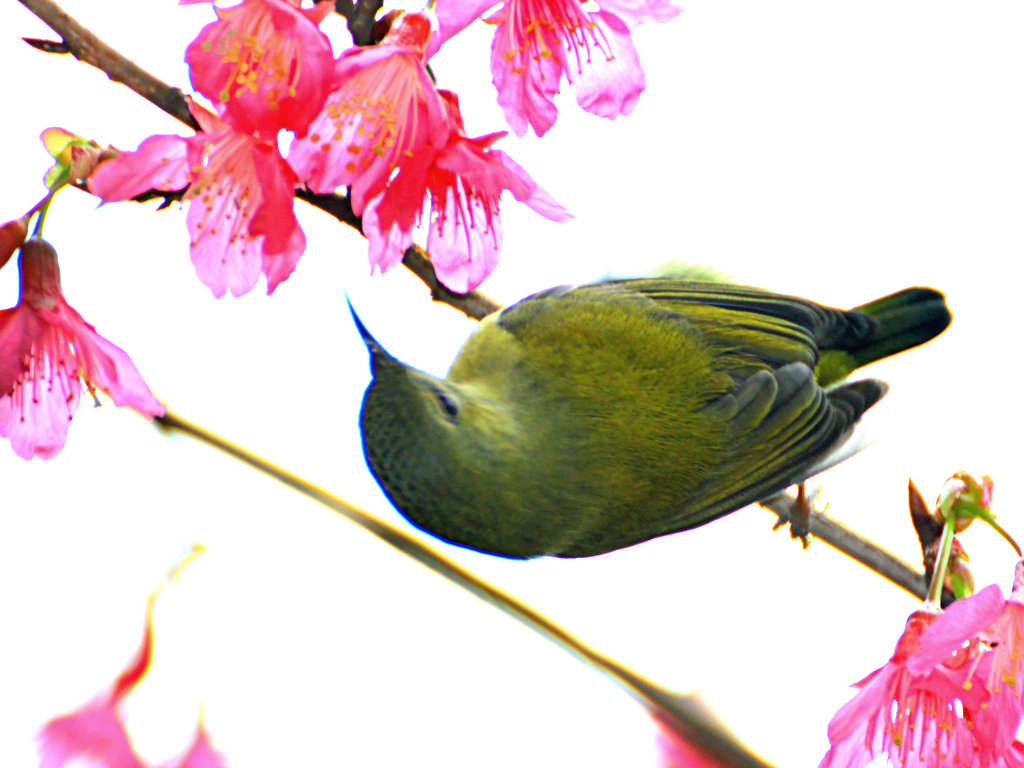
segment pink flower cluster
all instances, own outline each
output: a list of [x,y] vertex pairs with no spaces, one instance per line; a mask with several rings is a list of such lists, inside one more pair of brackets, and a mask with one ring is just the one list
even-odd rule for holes
[[64,447],[69,424],[80,403],[82,383],[91,394],[97,389],[105,390],[117,405],[130,407],[150,418],[164,414],[165,408],[153,395],[125,352],[105,339],[68,304],[62,292],[57,255],[51,245],[33,237],[22,245],[19,260],[21,279],[20,301],[16,307],[0,311],[0,437],[9,438],[16,454],[24,459],[53,457]]
[[912,614],[889,662],[856,684],[859,693],[838,711],[828,726],[830,748],[819,768],[861,768],[879,756],[886,756],[892,765],[925,768],[959,766],[966,768],[1012,768],[1024,766],[1024,745],[1015,738],[1024,713],[1024,560],[1017,565],[1013,592],[1006,600],[995,584],[972,596],[957,601],[941,614],[921,610]]
[[[265,274],[269,293],[292,273],[305,248],[305,238],[293,211],[293,192],[300,185],[322,194],[349,186],[354,214],[361,216],[372,268],[384,271],[395,265],[412,242],[413,230],[428,210],[428,249],[439,279],[457,293],[473,289],[494,269],[502,244],[499,199],[504,191],[549,219],[560,221],[570,216],[518,165],[493,145],[504,132],[471,138],[465,132],[456,95],[436,88],[425,68],[429,55],[494,3],[439,3],[442,30],[431,12],[390,13],[390,27],[376,46],[350,48],[336,58],[318,25],[333,5],[328,1],[302,11],[299,0],[245,0],[238,6],[217,10],[218,19],[203,29],[185,53],[195,88],[214,103],[214,113],[192,102],[190,109],[201,129],[194,137],[152,136],[137,149],[102,163],[89,179],[89,189],[107,201],[129,199],[151,189],[186,190],[191,257],[199,278],[218,296],[244,294]],[[583,107],[607,117],[629,113],[643,87],[643,74],[629,38],[629,27],[644,21],[664,21],[679,12],[664,0],[605,0],[602,11],[586,13],[576,0],[509,0],[491,20],[499,24],[491,59],[500,101],[513,128],[522,134],[528,124],[541,134],[555,122],[553,97],[563,76],[575,85]],[[286,160],[277,149],[281,130],[295,133]]]

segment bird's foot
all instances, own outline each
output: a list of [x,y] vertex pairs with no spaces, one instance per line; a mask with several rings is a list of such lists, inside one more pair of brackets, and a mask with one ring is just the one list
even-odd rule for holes
[[810,530],[810,514],[814,509],[813,504],[821,489],[816,487],[808,493],[804,483],[799,483],[797,487],[797,493],[795,497],[783,493],[765,501],[765,505],[778,515],[778,520],[773,526],[774,531],[789,523],[791,537],[800,540],[805,550],[809,546],[811,537]]

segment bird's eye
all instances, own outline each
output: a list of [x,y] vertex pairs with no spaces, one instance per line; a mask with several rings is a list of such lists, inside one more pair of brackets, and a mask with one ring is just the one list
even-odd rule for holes
[[458,405],[454,398],[439,389],[435,390],[435,392],[438,402],[446,416],[452,421],[456,421],[459,415],[459,410]]

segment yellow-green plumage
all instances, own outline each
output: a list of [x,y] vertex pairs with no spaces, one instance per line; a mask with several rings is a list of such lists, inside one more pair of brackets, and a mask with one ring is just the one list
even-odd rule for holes
[[705,523],[805,479],[845,442],[859,416],[885,393],[885,384],[874,379],[832,386],[855,368],[926,341],[946,328],[951,317],[939,292],[915,287],[847,312],[759,290],[723,284],[647,278],[544,291],[486,319],[463,347],[445,379],[437,379],[394,360],[361,328],[372,355],[373,380],[365,396],[360,419],[369,467],[395,505],[414,524],[444,539],[479,550],[512,557],[593,555]]

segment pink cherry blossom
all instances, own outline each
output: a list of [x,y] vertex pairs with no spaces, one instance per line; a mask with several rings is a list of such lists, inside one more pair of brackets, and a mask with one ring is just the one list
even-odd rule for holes
[[[147,604],[143,640],[133,659],[108,690],[76,711],[50,720],[39,732],[38,739],[41,757],[40,768],[62,768],[70,764],[87,764],[96,768],[150,768],[133,750],[121,711],[124,700],[135,688],[147,672],[151,663],[153,642],[152,615],[154,601],[159,591],[159,586],[150,596]],[[204,724],[200,721],[191,743],[181,757],[163,768],[226,768],[227,762],[212,746]],[[176,572],[196,553],[192,553],[177,567]]]
[[[1013,593],[1004,601],[1000,599],[994,615],[980,637],[990,650],[981,659],[975,674],[984,682],[992,696],[986,708],[975,717],[976,738],[985,745],[988,751],[996,755],[1007,753],[1015,740],[1019,724],[1024,713],[1024,583],[1024,561],[1017,563]],[[951,614],[974,598],[967,598],[954,603],[945,613]],[[993,586],[986,590],[998,590]]]
[[412,242],[412,232],[427,200],[431,206],[428,248],[438,278],[451,290],[462,293],[473,289],[487,277],[496,265],[502,240],[498,200],[504,190],[510,191],[514,198],[550,219],[560,221],[569,218],[569,214],[538,186],[522,168],[502,152],[491,148],[504,132],[470,139],[465,135],[456,95],[441,90],[449,121],[450,131],[448,144],[432,156],[423,154],[402,168],[380,196],[371,201],[364,212],[363,227],[369,240],[371,264],[383,271],[395,265]]
[[1016,564],[1013,589],[999,616],[985,634],[986,639],[993,648],[992,653],[993,690],[1005,685],[1024,705],[1024,559]]
[[[558,112],[553,101],[563,78],[575,87],[578,104],[589,112],[607,118],[630,114],[647,83],[629,31],[639,23],[668,21],[681,11],[666,0],[602,0],[597,11],[585,11],[578,0],[507,0],[487,21],[497,25],[491,52],[491,72],[505,117],[515,133],[523,136],[530,126],[539,137],[552,128]],[[487,1],[439,0],[437,10],[440,27],[439,41],[431,46],[430,53],[495,3]]]
[[911,615],[890,662],[855,685],[860,691],[835,714],[827,730],[831,747],[818,768],[861,768],[880,755],[886,755],[892,765],[937,768],[953,765],[982,767],[991,763],[979,762],[980,751],[972,729],[972,716],[987,704],[989,694],[981,681],[971,677],[973,662],[978,657],[976,634],[984,627],[988,614],[955,617],[929,636],[928,631],[940,618],[935,614],[919,610]]
[[368,202],[382,192],[394,170],[414,162],[426,152],[437,151],[447,143],[449,128],[445,110],[424,65],[424,52],[435,22],[427,13],[399,14],[379,45],[352,48],[344,52],[335,63],[334,78],[339,85],[327,98],[324,109],[311,123],[307,135],[294,141],[289,152],[289,162],[301,180],[317,193],[328,193],[343,185],[351,186],[352,208],[357,215],[362,214]]
[[135,152],[127,152],[101,164],[89,179],[89,190],[108,201],[129,199],[151,189],[178,190],[187,187],[184,198],[190,203],[186,222],[191,236],[190,255],[199,278],[219,298],[229,291],[237,297],[252,289],[261,273],[266,276],[269,294],[292,273],[305,248],[305,238],[293,211],[296,176],[278,152],[276,144],[236,128],[193,102],[189,105],[202,130],[193,137],[160,135],[147,138]]
[[658,730],[657,741],[659,757],[658,768],[729,768],[736,764],[726,759],[721,759],[710,750],[702,749],[701,745],[684,737],[678,728],[655,714],[651,713]]
[[62,292],[56,251],[45,241],[34,238],[24,244],[19,261],[21,273],[21,297],[17,307],[0,311],[0,436],[10,439],[14,452],[24,459],[53,457],[64,447],[69,423],[78,407],[83,382],[90,392],[99,389],[106,391],[117,405],[131,407],[149,418],[164,414],[165,408],[153,395],[126,353],[98,334],[66,301]]
[[311,120],[320,112],[327,94],[333,62],[330,42],[316,25],[330,10],[333,4],[325,1],[307,15],[287,0],[248,0],[236,6],[216,9],[218,20],[206,26],[187,49],[185,58],[190,67],[193,86],[223,108],[225,115],[238,130],[257,134],[269,141],[275,140],[278,130],[285,129],[304,134]]

